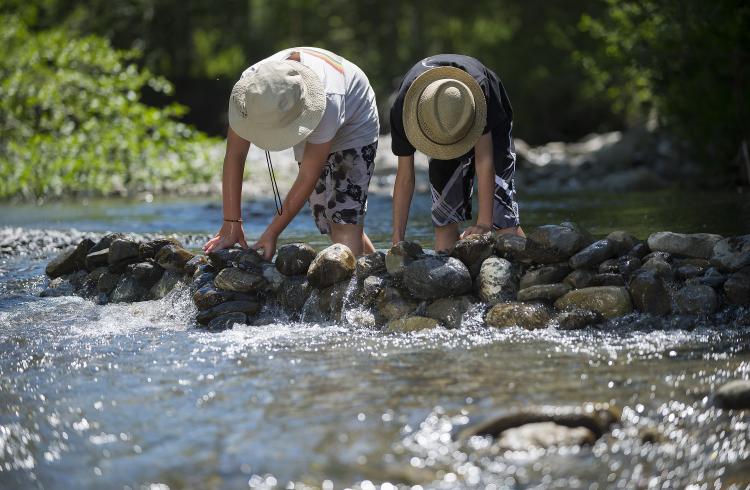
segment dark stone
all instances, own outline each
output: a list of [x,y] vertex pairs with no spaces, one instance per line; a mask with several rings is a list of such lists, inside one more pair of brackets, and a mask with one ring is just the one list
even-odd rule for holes
[[576,269],[584,269],[596,267],[599,264],[605,260],[614,256],[615,252],[613,245],[606,239],[596,241],[571,257],[569,261],[571,268]]
[[214,285],[209,283],[197,290],[193,295],[193,300],[197,308],[201,310],[210,308],[225,302],[235,300],[255,300],[253,296],[245,294],[217,289]]
[[628,254],[639,242],[635,236],[626,231],[617,231],[613,231],[605,237],[613,246],[615,255],[620,256]]
[[140,260],[139,249],[139,244],[135,241],[124,239],[115,239],[110,243],[108,258],[108,264],[113,271],[120,272],[124,271],[127,265],[138,262]]
[[555,284],[541,284],[528,287],[519,291],[517,297],[518,301],[526,302],[533,301],[544,301],[553,302],[558,298],[569,292],[571,288],[568,284],[562,283],[557,283]]
[[589,287],[594,276],[594,273],[588,270],[582,269],[578,269],[573,271],[564,278],[564,282],[570,286],[575,289],[581,289],[587,287]]
[[523,237],[512,234],[504,233],[499,233],[495,235],[494,250],[502,258],[506,259],[512,262],[530,263],[531,259],[526,253],[527,239]]
[[641,242],[636,244],[628,253],[627,255],[635,258],[642,259],[648,255],[651,251],[648,246],[645,242]]
[[712,288],[717,289],[721,288],[725,283],[728,277],[727,275],[721,273],[715,268],[711,267],[705,271],[702,277],[691,278],[686,280],[686,284],[694,284],[711,286]]
[[438,256],[428,256],[415,260],[406,266],[403,273],[403,281],[409,291],[415,298],[424,299],[435,299],[448,296],[454,296],[468,293],[472,288],[472,281],[469,271],[461,261],[452,257]]
[[156,255],[156,261],[163,269],[170,270],[177,272],[184,272],[186,265],[195,255],[181,247],[173,244],[167,244],[160,248]]
[[423,250],[421,246],[415,242],[401,241],[391,247],[386,254],[385,259],[385,264],[388,274],[393,277],[400,278],[407,264],[423,254]]
[[166,296],[171,291],[181,282],[183,277],[180,273],[173,271],[164,271],[161,277],[150,289],[148,296],[151,299],[160,299]]
[[241,269],[261,273],[261,265],[264,261],[257,251],[251,249],[247,249],[236,247],[210,252],[208,255],[208,259],[211,266],[217,271],[219,271],[227,267],[236,267]]
[[307,279],[310,285],[318,289],[323,289],[332,285],[338,282],[349,280],[353,275],[356,265],[356,260],[353,253],[346,245],[340,244],[333,244],[320,252],[315,258],[310,265],[307,274]]
[[587,245],[590,241],[588,234],[572,223],[564,223],[560,225],[546,225],[538,227],[529,234],[527,238],[526,254],[536,263],[555,263],[565,261]]
[[724,291],[729,302],[738,305],[750,305],[750,266],[749,266],[731,274],[724,284]]
[[201,267],[207,265],[208,263],[206,256],[202,255],[195,255],[185,264],[184,269],[184,273],[189,276],[194,276],[196,271]]
[[290,313],[300,313],[304,305],[311,293],[312,289],[307,281],[306,276],[286,276],[278,294],[277,298],[283,309]]
[[349,286],[349,282],[339,282],[319,291],[319,296],[318,305],[321,312],[326,318],[339,320]]
[[388,321],[405,317],[414,312],[418,305],[418,303],[410,299],[403,294],[397,288],[390,286],[386,286],[380,293],[376,301],[376,310],[379,316],[387,322]]
[[65,276],[65,277],[73,286],[77,290],[81,289],[84,284],[85,280],[89,273],[85,270],[78,270],[72,273]]
[[519,287],[521,289],[525,289],[536,285],[557,283],[563,280],[571,271],[571,270],[567,263],[558,263],[537,267],[529,270],[521,277]]
[[512,303],[500,303],[492,307],[485,316],[485,322],[490,326],[497,328],[502,328],[514,326],[518,326],[528,330],[532,330],[546,327],[547,323],[551,317],[548,307],[541,304],[533,303]]
[[75,294],[75,288],[70,281],[61,277],[56,277],[50,281],[48,286],[40,292],[39,297],[53,297],[70,296]]
[[720,270],[725,271],[736,271],[748,266],[750,266],[750,234],[741,236],[726,238],[717,242],[712,250],[710,259],[712,264]]
[[97,252],[109,248],[112,242],[117,239],[125,239],[125,235],[121,233],[111,233],[103,236],[93,247],[89,249],[89,253]]
[[361,280],[367,278],[368,276],[381,275],[387,273],[385,258],[385,254],[382,252],[374,252],[374,253],[360,257],[357,261],[355,272],[356,277]]
[[703,272],[700,268],[690,264],[679,265],[675,271],[675,278],[679,280],[685,280],[696,277],[702,276]]
[[595,311],[574,308],[559,313],[554,319],[561,330],[577,330],[601,323],[604,321],[603,315]]
[[262,306],[257,300],[239,300],[235,301],[228,301],[208,309],[200,311],[196,317],[197,322],[204,325],[208,324],[212,320],[217,317],[229,313],[234,313],[238,312],[247,315],[247,317],[252,317],[258,314],[262,310]]
[[671,281],[673,279],[673,275],[672,266],[663,259],[658,257],[654,257],[645,261],[639,271],[651,271],[662,278],[667,281]]
[[212,283],[215,277],[215,274],[211,272],[203,272],[194,276],[191,286],[194,292],[201,288],[207,284]]
[[645,256],[642,260],[645,263],[652,259],[657,259],[663,261],[668,262],[672,260],[672,255],[666,252],[660,251],[653,251]]
[[686,285],[677,291],[674,296],[675,305],[678,313],[692,315],[709,315],[715,312],[718,306],[718,298],[714,289],[709,286],[701,285]]
[[85,268],[91,271],[99,267],[108,265],[109,250],[110,249],[107,248],[87,254],[85,258]]
[[457,328],[461,326],[462,317],[471,307],[473,303],[470,296],[465,295],[461,296],[448,298],[441,298],[428,305],[426,309],[426,316],[438,321],[447,328]]
[[112,292],[120,280],[121,274],[113,272],[108,270],[108,272],[101,275],[97,283],[97,290],[101,293],[108,294]]
[[263,291],[264,294],[269,295],[278,295],[280,289],[283,285],[285,276],[279,272],[274,263],[264,263],[262,266],[262,275],[266,281],[266,286]]
[[132,274],[128,273],[122,275],[114,289],[110,295],[110,302],[114,303],[127,302],[134,302],[139,301],[145,298],[148,292],[144,287]]
[[671,298],[668,290],[662,277],[653,271],[644,271],[633,276],[629,284],[629,290],[634,306],[637,310],[655,315],[668,315],[671,311]]
[[649,236],[648,241],[649,248],[654,251],[661,251],[677,255],[707,259],[711,258],[714,245],[722,239],[720,235],[700,233],[696,234],[682,234],[665,231],[655,233]]
[[738,410],[750,408],[750,380],[733,380],[723,385],[712,394],[712,400],[715,405],[724,409],[733,409]]
[[622,275],[615,273],[600,273],[594,275],[591,280],[590,286],[625,286],[626,282]]
[[214,284],[216,288],[228,291],[243,293],[256,293],[265,287],[267,284],[265,279],[261,273],[247,271],[236,267],[227,267],[219,272],[214,279]]
[[148,262],[141,262],[143,263],[138,263],[127,266],[127,273],[131,274],[141,285],[149,288],[155,284],[161,277],[164,271],[164,269],[158,265]]
[[309,266],[317,254],[313,247],[305,243],[290,243],[282,246],[278,248],[275,263],[277,270],[282,274],[287,276],[302,275],[307,274]]
[[142,243],[139,246],[139,250],[140,260],[154,259],[162,248],[168,245],[173,245],[180,248],[183,248],[180,242],[173,238],[161,238]]
[[210,321],[206,326],[207,330],[218,331],[230,329],[236,324],[247,324],[247,318],[245,314],[240,312],[231,312],[216,317]]
[[474,278],[479,274],[482,263],[493,254],[493,241],[490,233],[480,235],[471,235],[466,238],[458,240],[450,251],[450,256],[454,257],[461,261],[468,269],[472,278]]
[[642,266],[642,262],[639,258],[628,256],[622,256],[618,261],[618,272],[625,276],[630,276]]
[[101,266],[89,272],[84,280],[84,284],[83,284],[86,289],[90,289],[92,293],[96,292],[98,291],[97,286],[99,281],[101,277],[109,272],[109,269],[105,266]]
[[93,245],[93,241],[87,238],[72,248],[67,250],[60,254],[48,263],[45,270],[46,274],[51,278],[59,277],[85,268],[85,259],[89,250]]
[[603,274],[606,273],[619,273],[619,259],[615,258],[611,258],[613,259],[608,259],[601,263],[598,268],[598,272]]

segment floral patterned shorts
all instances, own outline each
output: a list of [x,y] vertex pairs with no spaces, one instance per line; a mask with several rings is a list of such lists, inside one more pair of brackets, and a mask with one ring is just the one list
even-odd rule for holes
[[309,202],[316,225],[322,234],[330,233],[330,223],[345,224],[363,224],[367,206],[368,189],[374,168],[374,162],[377,149],[377,142],[357,149],[349,149],[331,153],[310,197]]

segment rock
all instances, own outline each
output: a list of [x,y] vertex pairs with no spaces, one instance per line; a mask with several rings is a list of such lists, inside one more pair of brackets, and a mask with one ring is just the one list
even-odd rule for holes
[[554,306],[559,309],[575,308],[585,309],[598,312],[606,318],[613,318],[625,315],[632,311],[632,305],[630,295],[625,287],[609,286],[603,286],[599,287],[588,287],[571,291],[560,298],[556,301]]
[[505,450],[514,451],[527,451],[538,448],[563,447],[587,445],[593,444],[597,438],[590,429],[583,427],[569,427],[556,424],[552,422],[539,422],[524,425],[504,431],[496,441],[497,446]]
[[637,238],[629,232],[618,230],[619,231],[614,231],[607,235],[606,238],[612,245],[614,250],[615,255],[620,256],[628,254],[639,242]]
[[73,272],[65,276],[65,277],[73,286],[76,290],[81,289],[84,284],[85,280],[89,273],[84,269]]
[[39,297],[53,297],[70,296],[75,294],[75,288],[70,281],[61,277],[56,277],[50,281],[48,286],[40,292]]
[[657,257],[655,257],[646,261],[642,266],[637,272],[644,271],[651,271],[660,277],[667,281],[671,281],[673,278],[672,266],[664,260]]
[[164,297],[178,285],[181,282],[183,275],[177,272],[168,270],[163,273],[161,277],[150,289],[148,295],[149,299],[160,299]]
[[604,319],[602,315],[595,311],[574,308],[572,309],[560,312],[554,319],[554,320],[562,330],[577,330],[601,323]]
[[625,286],[626,284],[625,280],[621,274],[615,273],[600,273],[594,275],[591,280],[590,285],[591,287],[598,286]]
[[266,293],[277,295],[284,282],[285,276],[279,272],[275,264],[271,263],[264,263],[262,266],[262,275],[266,282]]
[[529,234],[527,238],[528,242],[526,248],[526,253],[531,257],[534,262],[541,263],[549,263],[562,262],[568,259],[588,244],[591,238],[582,230],[572,223],[564,223],[560,225],[546,225],[538,227]]
[[186,264],[194,257],[194,254],[177,245],[169,243],[160,248],[156,255],[155,261],[163,268],[167,270],[171,270],[177,272],[184,272]]
[[714,313],[718,306],[718,299],[715,291],[710,286],[700,285],[687,285],[678,290],[674,296],[676,311],[681,314],[698,315],[708,315]]
[[363,306],[371,306],[375,301],[380,293],[386,285],[386,281],[382,277],[376,276],[369,276],[364,279],[361,294]]
[[386,321],[402,318],[407,316],[413,312],[417,308],[418,304],[414,301],[407,298],[396,288],[391,286],[386,286],[380,293],[376,302],[376,308],[378,315]]
[[429,300],[449,296],[455,296],[471,292],[472,282],[469,271],[462,262],[452,257],[438,256],[427,256],[410,262],[403,270],[403,281],[410,293],[416,298]]
[[360,280],[364,279],[370,276],[377,276],[386,274],[387,272],[385,261],[385,253],[377,251],[371,254],[365,255],[359,258],[356,265],[355,272],[356,277]]
[[606,239],[596,241],[571,257],[568,264],[574,269],[582,269],[591,268],[596,266],[605,260],[614,256],[615,252],[614,246]]
[[131,275],[143,286],[149,288],[152,286],[161,278],[164,271],[160,266],[149,262],[144,262],[128,265],[126,271]]
[[726,238],[716,242],[712,250],[710,258],[712,264],[719,269],[725,271],[736,271],[745,267],[750,266],[750,234],[741,236]]
[[517,288],[514,278],[513,267],[509,261],[503,258],[493,257],[489,257],[482,263],[477,280],[477,288],[479,297],[482,301],[491,305],[513,298],[515,296]]
[[88,270],[93,270],[99,267],[108,265],[109,248],[106,248],[101,250],[93,252],[88,253],[85,258],[85,268]]
[[750,305],[750,265],[730,275],[724,284],[724,291],[729,302],[738,305]]
[[460,327],[464,313],[470,309],[473,303],[470,296],[465,295],[451,298],[440,298],[428,305],[426,309],[426,316],[436,320],[447,328],[456,328]]
[[[210,283],[212,284],[215,277],[215,274],[211,272],[204,272],[200,273],[196,272],[196,273],[191,284],[191,290],[194,292],[206,285]],[[167,271],[178,276],[180,275],[171,271]]]
[[290,276],[307,274],[310,264],[316,256],[317,253],[313,247],[305,243],[290,243],[282,246],[278,248],[275,263],[277,270],[284,275]]
[[594,274],[590,271],[583,269],[578,269],[573,271],[565,277],[563,282],[570,285],[573,289],[581,289],[590,286],[592,279],[593,281]]
[[92,293],[98,290],[97,285],[101,277],[106,274],[109,270],[106,266],[102,266],[92,270],[92,271],[87,274],[84,280],[84,284],[83,284],[86,289],[90,289]]
[[710,286],[715,289],[721,288],[725,283],[728,278],[728,276],[721,273],[715,268],[711,267],[712,268],[707,269],[703,275],[704,276],[698,277],[690,278],[686,280],[686,284],[695,284],[706,285]]
[[641,259],[644,263],[652,259],[657,259],[662,261],[669,262],[672,260],[672,256],[670,253],[661,251],[654,251],[649,253]]
[[[184,265],[184,273],[189,276],[194,276],[196,271],[209,263],[205,255],[195,255]],[[207,270],[203,269],[201,270],[205,272]]]
[[262,289],[267,285],[266,281],[262,273],[252,272],[240,269],[236,267],[227,267],[219,272],[215,277],[214,282],[215,287],[223,290],[244,293],[252,293],[257,292]]
[[228,313],[218,316],[213,319],[206,325],[207,329],[217,331],[229,329],[233,328],[237,324],[247,324],[247,318],[244,313],[236,312],[231,313]]
[[627,255],[635,258],[642,259],[646,256],[651,252],[647,244],[643,242],[640,242],[633,247],[628,253]]
[[[228,301],[208,309],[200,311],[196,317],[198,323],[205,325],[215,318],[230,313],[242,313],[248,317],[252,317],[258,314],[261,310],[262,306],[258,301],[252,300],[240,300],[238,301]],[[244,323],[247,319],[243,319],[240,323]]]
[[698,277],[703,275],[703,270],[693,265],[689,264],[681,265],[675,270],[675,278],[679,280],[686,280],[691,278]]
[[101,275],[97,283],[97,290],[101,293],[108,294],[112,292],[115,288],[120,280],[121,274],[112,272],[108,270],[108,272]]
[[525,289],[535,285],[559,283],[561,281],[571,272],[571,270],[567,263],[558,263],[537,267],[529,270],[521,277],[519,287],[521,289]]
[[619,272],[619,259],[615,258],[611,258],[606,260],[599,264],[598,271],[601,274],[611,273],[615,273]]
[[618,272],[625,276],[630,276],[642,266],[642,262],[639,258],[628,256],[624,256],[618,259]]
[[207,309],[228,301],[237,300],[254,300],[255,298],[249,295],[235,292],[217,289],[214,285],[209,283],[197,290],[193,295],[193,301],[199,310]]
[[89,239],[84,239],[77,245],[65,251],[57,256],[47,264],[45,271],[50,278],[56,278],[76,271],[85,268],[85,260],[89,250],[93,245],[93,241]]
[[527,239],[523,237],[512,234],[504,233],[497,233],[495,236],[494,248],[497,254],[502,258],[515,262],[528,263],[532,261],[526,253]]
[[139,249],[139,244],[136,242],[131,240],[118,238],[112,241],[109,248],[108,259],[108,263],[111,269],[116,272],[120,272],[124,271],[127,265],[138,262],[140,260]]
[[300,312],[311,293],[311,288],[308,283],[306,276],[286,276],[279,291],[277,298],[283,309],[288,312],[292,313],[296,313]]
[[325,317],[337,320],[339,319],[350,284],[349,282],[339,282],[319,291],[319,298],[318,305],[321,312]]
[[348,280],[354,272],[356,265],[356,260],[353,254],[349,248],[342,244],[333,244],[320,252],[315,258],[310,265],[307,274],[307,279],[310,285],[318,289],[322,289],[330,286],[338,282]]
[[479,273],[483,262],[493,254],[493,241],[490,233],[480,235],[471,235],[466,238],[458,240],[450,251],[450,256],[454,257],[461,261],[468,269],[472,278],[475,278]]
[[651,250],[656,251],[663,251],[672,254],[690,257],[694,257],[707,259],[711,258],[713,249],[716,243],[723,239],[720,235],[702,233],[694,234],[682,234],[665,231],[654,233],[648,237],[648,245]]
[[490,326],[498,328],[517,326],[530,330],[544,328],[551,317],[549,310],[544,305],[531,303],[518,303],[513,302],[497,304],[491,308],[485,317],[485,322]]
[[423,250],[421,246],[415,242],[401,241],[392,246],[385,255],[385,264],[388,274],[396,278],[400,278],[407,264],[423,254]]
[[151,240],[147,242],[139,244],[139,250],[140,260],[144,261],[148,259],[155,259],[159,251],[165,246],[172,245],[179,248],[183,248],[181,243],[177,240],[173,238],[158,238],[160,239]]
[[750,380],[733,380],[723,385],[715,391],[712,397],[713,403],[720,408],[738,410],[750,408]]
[[430,318],[418,316],[409,317],[392,320],[385,326],[384,331],[391,333],[405,333],[418,331],[437,327],[439,324],[437,320]]
[[111,303],[130,302],[134,302],[139,301],[145,297],[148,291],[143,285],[139,283],[131,273],[127,273],[122,275],[114,289],[111,293],[109,298]]
[[207,255],[209,263],[217,272],[227,267],[236,267],[241,269],[261,273],[261,265],[264,261],[257,251],[250,249],[235,247],[230,248],[211,252]]
[[94,246],[89,249],[89,253],[97,252],[109,248],[112,242],[117,239],[126,239],[125,235],[121,233],[109,233],[100,238],[100,239]]
[[641,312],[662,316],[671,313],[671,297],[669,292],[662,277],[654,271],[647,270],[633,276],[629,284],[629,290],[634,307]]
[[546,301],[553,302],[558,298],[571,290],[571,288],[568,284],[562,283],[557,283],[555,284],[541,284],[528,287],[519,291],[517,297],[518,301],[528,302],[531,301]]

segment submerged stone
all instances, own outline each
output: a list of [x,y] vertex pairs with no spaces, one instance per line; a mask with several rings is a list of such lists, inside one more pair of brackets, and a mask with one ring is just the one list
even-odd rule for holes
[[604,319],[602,315],[595,311],[574,308],[572,309],[560,312],[554,319],[560,329],[565,330],[577,330],[601,323]]
[[466,266],[470,273],[472,278],[476,277],[479,273],[483,262],[493,254],[493,241],[490,233],[480,235],[471,235],[463,239],[458,240],[450,251],[450,256],[454,257],[461,261]]
[[285,277],[282,273],[279,272],[275,264],[271,263],[262,263],[262,275],[266,282],[264,292],[268,294],[278,295],[280,290],[283,285]]
[[546,326],[551,317],[549,309],[545,305],[534,303],[522,303],[512,302],[510,303],[501,303],[494,306],[489,310],[485,317],[485,322],[490,326],[498,328],[517,326],[530,330],[547,327]]
[[364,279],[361,293],[362,303],[366,306],[372,305],[375,301],[380,293],[386,285],[385,279],[379,276],[369,276]]
[[387,321],[402,318],[407,316],[414,312],[418,305],[418,303],[404,296],[397,288],[390,286],[386,286],[380,293],[376,302],[376,309],[379,316]]
[[665,315],[671,312],[671,296],[662,277],[653,271],[646,270],[633,276],[629,284],[629,291],[635,308],[639,311],[655,315]]
[[714,404],[721,408],[738,410],[743,409],[750,409],[750,380],[734,380],[726,383],[716,390],[711,397]]
[[406,333],[435,328],[439,325],[438,321],[432,318],[417,316],[412,316],[410,317],[402,318],[389,321],[383,330],[390,333]]
[[558,298],[571,290],[571,288],[568,284],[562,283],[557,283],[555,284],[541,284],[528,287],[519,291],[517,297],[518,301],[526,302],[531,301],[546,301],[553,302]]
[[238,324],[242,325],[247,323],[247,318],[244,313],[236,312],[229,313],[226,313],[216,317],[209,321],[206,327],[210,330],[220,331],[221,330],[231,329],[234,325]]
[[319,291],[319,296],[318,305],[321,312],[325,317],[338,320],[339,319],[350,284],[349,282],[342,281],[328,287]]
[[420,299],[436,299],[441,297],[461,295],[471,291],[472,283],[470,273],[464,264],[455,258],[442,256],[427,256],[410,262],[403,271],[403,280],[411,295]]
[[586,269],[595,267],[605,260],[615,256],[615,249],[611,242],[604,238],[593,243],[571,257],[569,261],[570,267],[574,269]]
[[355,272],[356,277],[361,280],[371,276],[381,275],[387,273],[385,258],[385,254],[379,251],[360,257],[357,261]]
[[251,272],[234,267],[227,267],[219,272],[214,279],[214,284],[217,288],[229,291],[244,293],[256,293],[267,285],[262,273]]
[[570,427],[550,422],[536,422],[505,430],[497,439],[496,443],[501,449],[512,451],[527,451],[540,448],[563,447],[589,445],[593,444],[597,438],[593,431],[585,427]]
[[559,309],[577,308],[590,310],[598,312],[606,318],[613,318],[625,315],[632,312],[632,305],[630,295],[625,287],[609,286],[603,286],[599,287],[589,287],[571,291],[558,299],[555,303],[555,307]]
[[721,270],[728,271],[736,271],[745,267],[750,266],[750,234],[741,236],[726,238],[716,242],[711,252],[710,260],[712,264]]
[[692,234],[684,234],[665,231],[654,233],[648,237],[648,242],[649,248],[654,251],[661,251],[677,255],[707,259],[711,258],[713,246],[723,238],[719,235],[702,233]]
[[447,328],[457,328],[461,326],[463,316],[471,307],[473,303],[469,296],[462,296],[447,298],[441,298],[428,305],[426,309],[426,316],[438,321]]
[[512,264],[504,258],[490,257],[483,261],[478,277],[476,281],[479,298],[484,302],[493,305],[499,302],[511,299],[515,296],[517,289]]
[[346,245],[340,244],[333,244],[320,252],[310,264],[307,274],[307,278],[310,285],[318,289],[322,289],[330,286],[338,282],[347,280],[353,275],[356,265],[356,260],[352,252]]
[[84,239],[77,245],[63,252],[50,261],[45,268],[45,272],[51,279],[72,273],[85,267],[85,260],[89,250],[93,246],[94,242],[89,239]]
[[385,255],[385,265],[388,274],[396,278],[400,278],[407,264],[423,254],[423,250],[421,246],[415,242],[405,241],[401,241],[392,246]]
[[678,313],[694,315],[708,315],[714,313],[718,307],[718,298],[714,289],[709,286],[701,285],[686,285],[677,291],[674,296],[675,305]]
[[69,296],[75,294],[75,288],[70,281],[62,277],[56,277],[50,281],[47,287],[39,293],[39,297],[54,297]]
[[280,273],[287,276],[302,275],[307,274],[310,265],[317,253],[313,247],[305,243],[290,243],[282,246],[278,248],[275,262],[275,266]]
[[521,277],[519,287],[521,289],[525,289],[535,285],[546,284],[551,284],[558,283],[564,279],[571,271],[571,270],[567,263],[559,263],[536,267],[529,270]]
[[[196,317],[198,323],[205,325],[215,318],[230,313],[242,313],[248,317],[252,317],[258,314],[262,310],[262,306],[257,300],[238,300],[234,301],[228,301],[208,309],[200,311]],[[241,321],[244,323],[245,319]]]
[[97,290],[101,293],[108,294],[113,291],[116,286],[120,280],[121,274],[113,272],[108,270],[108,271],[100,276],[97,282]]

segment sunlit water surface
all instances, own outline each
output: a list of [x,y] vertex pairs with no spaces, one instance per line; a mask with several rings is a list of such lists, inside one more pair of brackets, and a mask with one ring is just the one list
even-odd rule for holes
[[[684,487],[691,484],[744,488],[750,480],[749,418],[745,412],[717,410],[707,404],[708,393],[728,379],[750,378],[750,330],[727,317],[687,331],[671,328],[672,322],[633,315],[598,328],[575,332],[487,328],[481,324],[481,310],[468,314],[461,328],[395,335],[348,324],[292,323],[271,310],[275,323],[211,333],[193,327],[194,310],[187,290],[176,290],[160,301],[101,306],[77,297],[38,298],[45,283],[42,257],[5,258],[0,267],[0,488],[132,488],[160,484],[175,488],[327,488],[420,485],[424,488],[539,488]],[[750,211],[744,199],[717,195],[701,203],[680,194],[552,197],[526,201],[526,225],[574,219],[600,234],[618,228],[632,229],[641,237],[660,229],[738,233],[750,228]],[[587,401],[608,402],[623,408],[623,422],[591,448],[565,448],[529,453],[497,453],[492,448],[454,443],[451,435],[475,418],[530,405],[579,405]],[[109,203],[60,204],[46,208],[18,207],[1,211],[3,224],[39,228],[66,228],[209,234],[221,210],[196,201]],[[382,247],[390,234],[389,200],[373,201],[367,227]],[[420,198],[414,203],[413,237],[429,243],[428,201]],[[248,235],[255,236],[269,218],[268,202],[248,207]],[[307,216],[296,219],[287,238],[326,243],[314,231]],[[656,443],[640,442],[646,429],[660,434]]]

